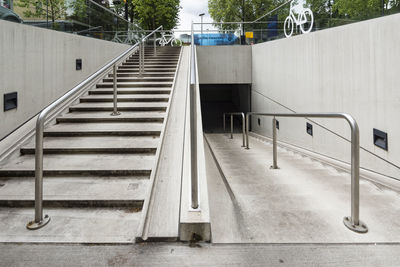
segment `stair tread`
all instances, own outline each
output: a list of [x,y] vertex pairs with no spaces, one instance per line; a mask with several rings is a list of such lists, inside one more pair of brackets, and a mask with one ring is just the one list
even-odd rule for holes
[[[44,155],[43,165],[44,171],[108,171],[117,170],[121,171],[138,170],[151,170],[155,159],[154,155],[121,154],[123,155],[115,154],[75,154],[71,155],[68,154],[64,155]],[[9,171],[35,171],[35,155],[24,155],[7,162],[3,162],[0,166],[0,172]]]
[[[164,102],[148,102],[150,103],[142,102],[130,102],[132,103],[126,102],[125,102],[118,103],[117,107],[167,107],[168,103]],[[111,102],[105,103],[81,103],[71,106],[72,107],[113,107],[113,103]]]
[[115,132],[118,131],[125,131],[123,132],[132,131],[161,131],[162,123],[103,123],[60,123],[62,124],[57,124],[45,129],[45,132],[81,132],[102,131],[106,132],[109,131]]
[[112,116],[111,117],[110,112],[104,111],[101,111],[97,112],[71,112],[64,114],[57,118],[111,118],[115,119],[122,118],[164,118],[165,116],[165,112],[158,111],[150,112],[135,112],[129,111],[121,112],[121,114],[117,116]]
[[[147,85],[151,84],[158,85],[171,85],[172,87],[172,82],[168,81],[170,82],[153,82],[147,81],[149,82],[117,82],[117,84],[125,84],[142,85]],[[111,82],[102,82],[98,84],[106,84],[113,85],[113,83]]]
[[[59,149],[87,148],[157,148],[160,141],[160,137],[138,136],[96,136],[92,137],[67,137],[63,138],[53,137],[44,137],[44,148]],[[35,149],[35,142],[34,140],[29,143],[23,146],[24,149]]]
[[[136,94],[128,95],[130,94],[125,94],[123,95],[119,95],[118,94],[117,99],[150,99],[148,100],[155,99],[164,98],[168,98],[171,96],[168,94],[157,94],[153,95],[149,94]],[[87,95],[89,96],[84,96],[79,99],[101,99],[105,98],[109,99],[113,99],[115,97],[112,95]]]
[[[114,200],[143,200],[146,194],[148,183],[148,179],[122,178],[114,177],[110,178],[96,177],[83,178],[81,177],[59,177],[55,178],[47,177],[44,180],[44,191],[43,200],[69,201],[84,200],[88,201],[95,200],[101,201]],[[1,182],[5,185],[0,192],[0,200],[34,200],[34,183],[35,181],[33,177],[25,178],[12,179]]]

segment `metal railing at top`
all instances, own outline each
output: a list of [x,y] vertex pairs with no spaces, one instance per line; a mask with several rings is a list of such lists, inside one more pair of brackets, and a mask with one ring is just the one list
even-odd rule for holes
[[368,230],[367,226],[359,218],[359,191],[360,169],[360,159],[359,130],[358,125],[354,118],[351,115],[343,113],[296,113],[292,114],[280,113],[268,113],[248,112],[246,115],[246,149],[249,149],[249,122],[250,116],[262,116],[273,117],[272,123],[273,145],[273,162],[272,169],[278,169],[277,158],[277,145],[276,122],[276,117],[318,118],[329,118],[344,119],[349,123],[351,130],[351,216],[345,217],[343,221],[346,227],[355,232],[360,233],[366,233]]
[[[41,228],[50,222],[50,216],[46,215],[43,218],[43,136],[44,126],[47,116],[57,107],[76,95],[97,79],[108,72],[113,67],[113,88],[114,92],[113,99],[113,111],[111,115],[119,115],[117,108],[117,76],[116,74],[119,63],[126,58],[135,52],[137,47],[139,46],[140,60],[139,75],[141,78],[144,67],[144,44],[148,38],[164,27],[161,26],[143,38],[137,43],[97,71],[82,82],[80,83],[54,102],[41,111],[37,118],[36,127],[35,160],[35,219],[27,224],[28,229],[33,230]],[[154,39],[154,53],[156,53],[155,38]]]
[[242,135],[243,143],[242,147],[244,147],[246,146],[245,137],[246,132],[245,131],[245,114],[242,112],[233,112],[231,113],[224,113],[223,116],[223,124],[224,134],[226,131],[226,115],[230,115],[230,138],[233,139],[233,133],[234,123],[233,116],[241,116],[242,118]]

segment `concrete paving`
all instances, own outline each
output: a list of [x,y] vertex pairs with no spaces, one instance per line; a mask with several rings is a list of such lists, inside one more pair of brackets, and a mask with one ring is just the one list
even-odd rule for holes
[[56,244],[51,245],[37,244],[0,244],[0,266],[7,266],[302,266],[306,267],[313,266],[359,266],[372,267],[383,266],[387,267],[398,266],[400,245],[377,245],[373,244],[363,245],[320,245],[316,244],[304,245],[279,245],[257,244],[196,244],[192,245],[179,243],[148,243],[146,244],[122,245],[103,245],[99,246]]
[[[234,212],[240,226],[235,236],[242,236],[240,242],[261,243],[347,243],[370,242],[400,242],[400,224],[398,220],[400,213],[400,193],[390,189],[380,187],[366,180],[361,180],[360,184],[360,218],[369,226],[369,232],[365,234],[357,234],[347,229],[343,224],[343,216],[350,216],[350,175],[323,164],[282,149],[278,149],[278,170],[273,170],[269,168],[272,162],[272,148],[271,144],[251,138],[251,150],[241,148],[242,136],[234,134],[234,139],[229,139],[227,135],[219,134],[207,134],[206,136],[217,159],[225,178],[225,183],[233,201],[230,209]],[[232,238],[235,234],[227,232],[221,227],[215,227],[213,231],[213,242],[220,243],[238,242],[237,238]],[[210,207],[214,214],[227,214],[224,205],[210,203]],[[221,215],[220,219],[225,221],[232,218],[232,214],[225,218]],[[247,235],[240,235],[241,231]]]

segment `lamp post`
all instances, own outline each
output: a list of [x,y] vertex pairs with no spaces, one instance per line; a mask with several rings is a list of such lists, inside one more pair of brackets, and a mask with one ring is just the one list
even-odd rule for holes
[[203,17],[205,14],[206,13],[202,13],[198,15],[201,17],[201,34],[203,34]]

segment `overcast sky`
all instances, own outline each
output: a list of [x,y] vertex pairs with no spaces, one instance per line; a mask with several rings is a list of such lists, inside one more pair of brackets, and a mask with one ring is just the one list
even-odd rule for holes
[[[178,26],[178,30],[190,30],[191,28],[191,22],[201,22],[200,18],[198,15],[202,13],[206,13],[203,17],[203,23],[208,22],[213,22],[208,12],[208,0],[181,0],[180,4],[182,8],[179,15],[180,21],[180,25]],[[204,31],[208,28],[212,29],[211,25],[204,25]]]

